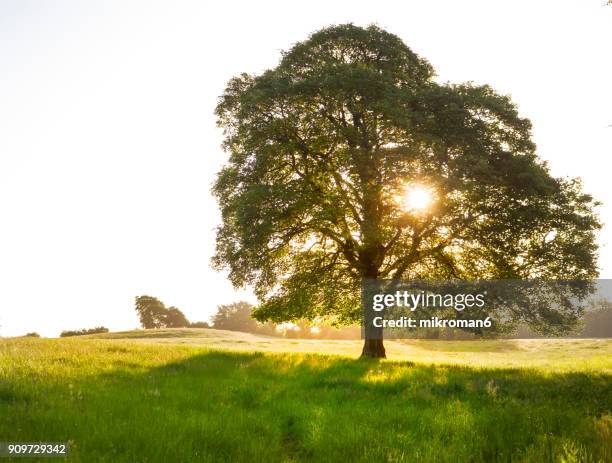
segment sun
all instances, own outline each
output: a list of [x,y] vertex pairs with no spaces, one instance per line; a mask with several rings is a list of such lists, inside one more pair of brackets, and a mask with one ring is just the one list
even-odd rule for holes
[[431,208],[434,201],[434,194],[431,188],[421,185],[410,185],[406,187],[402,200],[402,204],[405,209],[410,211],[423,212]]

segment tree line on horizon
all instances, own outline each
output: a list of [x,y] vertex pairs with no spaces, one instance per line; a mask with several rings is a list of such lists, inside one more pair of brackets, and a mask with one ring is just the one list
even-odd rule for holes
[[108,333],[109,329],[103,326],[93,327],[95,328],[76,330],[65,330],[60,333],[60,337],[64,337],[79,336],[93,334]]
[[[203,322],[190,323],[181,311],[175,307],[164,309],[168,311],[174,309],[182,315],[174,319],[181,319],[181,326],[172,326],[161,322],[154,326],[151,322],[152,318],[163,320],[164,311],[159,308],[165,307],[162,302],[151,296],[140,296],[137,300],[137,307],[143,328],[147,329],[156,328],[171,328],[175,327],[207,328],[297,339],[361,339],[361,328],[355,325],[339,327],[330,326],[324,323],[315,323],[303,320],[288,324],[276,324],[270,321],[260,322],[254,316],[255,306],[245,301],[241,301],[217,306],[217,311],[211,318],[211,323]],[[612,324],[612,305],[602,302],[596,307],[591,307],[583,316],[581,322],[572,336],[584,338],[609,337]],[[472,334],[458,329],[425,329],[415,332],[415,338],[448,340],[457,339],[473,339],[477,337]],[[512,335],[499,336],[503,338],[538,338],[542,337],[522,324]]]
[[139,317],[143,329],[168,328],[209,328],[291,338],[328,339],[332,338],[349,339],[360,338],[360,328],[355,326],[338,328],[301,321],[289,324],[276,324],[272,322],[259,322],[252,316],[255,306],[245,301],[219,305],[216,312],[211,318],[211,323],[201,322],[191,323],[180,309],[173,306],[166,308],[163,302],[152,296],[143,295],[136,298],[135,309]]
[[[272,322],[260,322],[253,317],[255,306],[245,301],[241,301],[217,306],[217,311],[211,318],[210,323],[204,321],[190,322],[181,310],[173,306],[168,308],[157,298],[145,295],[136,297],[136,309],[143,329],[176,328],[207,328],[297,339],[361,339],[361,328],[357,326],[334,327],[322,323],[318,324],[303,320],[289,324],[276,324]],[[571,337],[586,338],[609,338],[612,325],[612,302],[600,301],[585,312],[579,325]],[[414,338],[447,340],[458,339],[474,339],[472,335],[459,329],[424,329],[415,334]],[[103,326],[76,330],[65,330],[60,333],[60,338],[104,333],[108,333],[109,329]],[[538,338],[543,337],[530,330],[528,326],[523,325],[518,327],[515,333],[501,338],[519,339]],[[24,337],[40,338],[38,332],[28,332]]]

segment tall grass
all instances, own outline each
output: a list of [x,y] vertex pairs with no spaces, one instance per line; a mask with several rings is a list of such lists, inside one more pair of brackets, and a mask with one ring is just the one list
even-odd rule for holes
[[460,462],[523,461],[544,462],[612,462],[612,377],[591,369],[561,372],[545,368],[479,368],[462,365],[436,365],[398,361],[369,361],[319,354],[216,351],[186,346],[144,344],[92,339],[24,339],[0,341],[0,441],[71,441],[70,461],[95,462],[165,462],[220,461],[271,462],[277,461]]

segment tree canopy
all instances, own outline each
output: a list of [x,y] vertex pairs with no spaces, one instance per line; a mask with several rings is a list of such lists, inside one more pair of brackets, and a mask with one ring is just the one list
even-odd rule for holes
[[[600,226],[594,208],[598,203],[582,191],[579,179],[552,177],[547,164],[537,157],[529,120],[520,116],[514,102],[485,85],[438,83],[432,66],[406,46],[400,38],[375,26],[363,28],[348,24],[322,29],[283,53],[279,65],[258,75],[242,74],[230,80],[216,108],[218,124],[225,131],[224,146],[230,158],[218,175],[213,191],[221,207],[222,223],[217,232],[217,247],[213,262],[219,268],[227,269],[234,286],[252,285],[261,303],[253,313],[259,320],[283,321],[327,317],[339,322],[354,322],[360,318],[359,282],[364,278],[459,279],[592,278],[597,275],[595,233]],[[411,187],[430,192],[431,204],[422,210],[407,207],[402,198]]]
[[176,328],[187,327],[191,326],[189,321],[186,317],[182,311],[175,307],[169,307],[165,315],[165,326],[169,328]]
[[218,305],[216,314],[212,317],[213,327],[216,329],[220,329],[234,331],[253,332],[257,331],[258,325],[256,320],[251,317],[253,305],[244,301],[228,304]]
[[160,328],[172,328],[187,327],[191,325],[185,315],[178,308],[174,307],[166,308],[163,302],[152,296],[143,295],[136,297],[135,309],[139,317],[141,324],[145,329]]

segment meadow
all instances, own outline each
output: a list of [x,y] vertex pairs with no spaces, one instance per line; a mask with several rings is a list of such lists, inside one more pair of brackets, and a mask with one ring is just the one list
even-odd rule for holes
[[612,340],[411,341],[387,343],[390,360],[358,360],[360,341],[323,341],[278,339],[216,330],[194,329],[139,331],[58,339],[13,338],[0,340],[0,441],[70,441],[69,461],[90,462],[273,462],[277,461],[458,462],[611,462],[612,456]]

